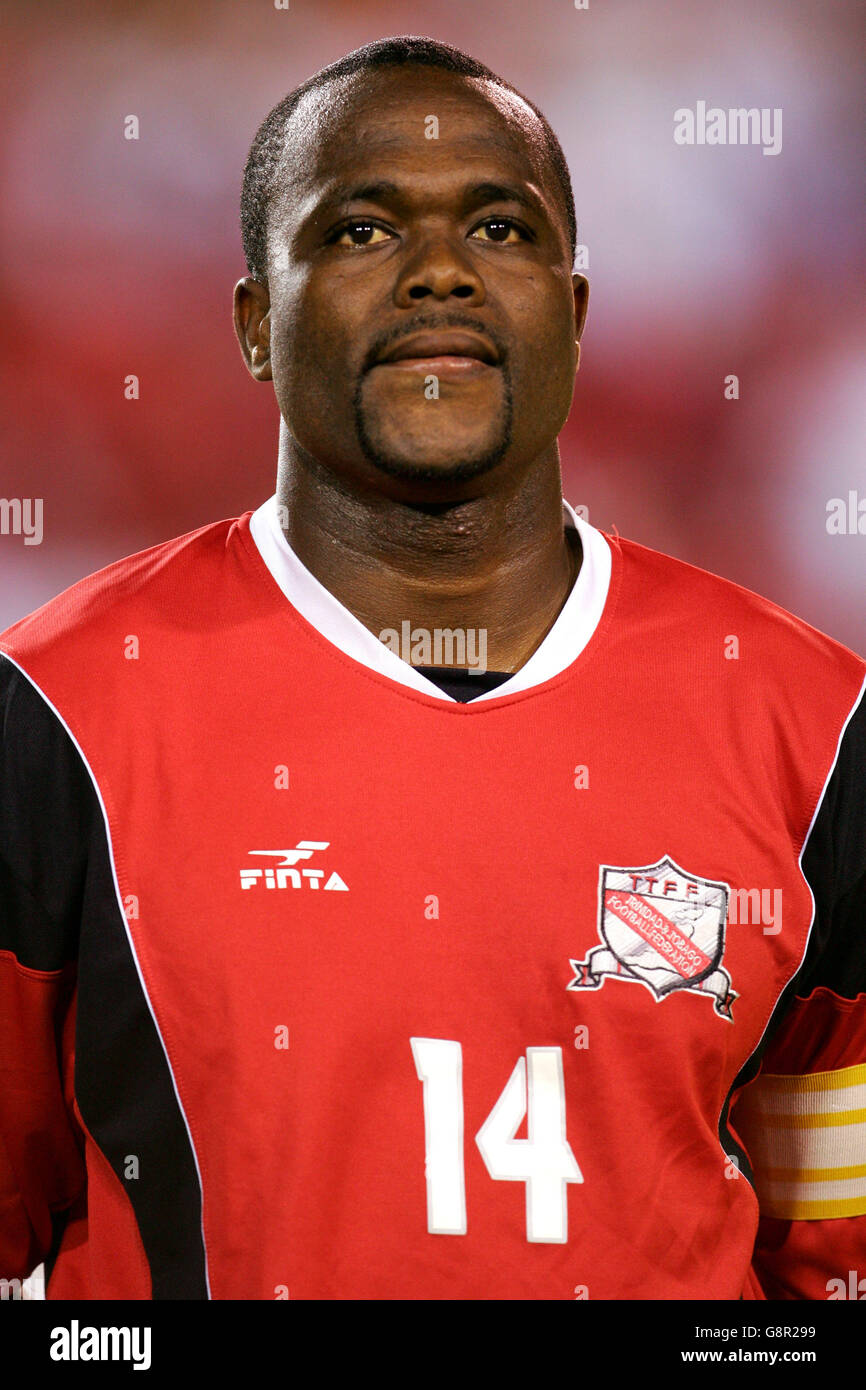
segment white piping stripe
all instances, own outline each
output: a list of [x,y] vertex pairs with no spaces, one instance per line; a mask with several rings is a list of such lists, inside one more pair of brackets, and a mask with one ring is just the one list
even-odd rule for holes
[[[836,751],[804,839],[798,859],[798,868],[809,892],[812,905],[811,919],[800,961],[778,992],[759,1040],[743,1065],[745,1067],[760,1048],[771,1022],[780,998],[784,991],[800,970],[805,960],[816,918],[816,904],[812,888],[802,868],[803,857],[826,795],[829,784],[836,767],[846,731],[866,692],[866,678],[865,676],[858,694],[844,722],[837,741]],[[730,1095],[730,1091],[719,1113],[718,1127],[721,1123],[721,1118]]]
[[135,949],[124,908],[117,876],[109,821],[100,788],[90,765],[80,745],[60,712],[32,677],[5,649],[0,649],[0,654],[24,676],[55,715],[77,750],[91,778],[104,819],[112,875],[119,909],[142,990],[162,1047],[178,1106],[186,1129],[199,1183],[201,1207],[201,1232],[205,1277],[208,1299],[212,1298],[209,1280],[207,1251],[203,1221],[203,1185],[198,1159],[186,1114],[180,1097],[168,1052],[150,998]]
[[866,691],[866,678],[865,676],[857,697],[841,729],[833,761],[826,778],[802,846],[798,860],[798,867],[809,891],[813,906],[812,917],[802,957],[792,978],[802,966],[805,959],[816,916],[816,905],[811,886],[802,869],[802,861],[813,830],[824,801],[830,781],[837,765],[843,740],[848,727],[861,702]]
[[[812,917],[800,961],[779,993],[779,997],[790,982],[800,970],[805,960],[816,918],[816,904],[812,888],[802,868],[802,861],[813,830],[824,801],[830,781],[837,765],[842,744],[846,731],[866,692],[866,676],[857,697],[843,724],[837,743],[835,754],[819,797],[798,858],[798,867],[809,892],[812,903]],[[775,1010],[775,1004],[757,1046],[759,1048],[772,1019],[772,1015]]]

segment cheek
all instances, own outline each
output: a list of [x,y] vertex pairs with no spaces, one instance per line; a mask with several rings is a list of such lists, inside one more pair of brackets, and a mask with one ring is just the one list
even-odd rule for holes
[[275,395],[281,414],[300,443],[316,455],[334,452],[352,432],[352,401],[354,381],[351,328],[336,311],[332,295],[325,303],[308,285],[278,296],[271,333],[271,356]]
[[319,394],[326,388],[336,397],[342,393],[347,375],[347,345],[340,323],[329,305],[320,303],[308,289],[303,293],[281,296],[271,329],[271,354],[273,374],[278,397],[288,397],[293,408],[301,407],[304,392]]
[[515,376],[519,370],[523,385],[535,398],[553,402],[572,390],[576,359],[573,321],[558,302],[540,304],[536,299],[532,312],[521,326],[516,338],[518,344]]
[[573,296],[565,294],[558,280],[543,277],[527,276],[523,283],[519,294],[512,303],[510,314],[515,341],[525,345],[529,356],[553,362],[574,345],[574,321]]
[[282,293],[272,308],[271,351],[273,365],[282,380],[289,380],[300,370],[309,369],[317,354],[317,316],[311,309],[308,295],[299,292],[292,294]]
[[515,409],[515,432],[530,449],[538,447],[560,431],[568,417],[575,385],[576,353],[574,338],[574,324],[569,305],[564,302],[560,293],[545,298],[532,298],[531,311],[515,322],[514,355],[512,362],[512,381]]

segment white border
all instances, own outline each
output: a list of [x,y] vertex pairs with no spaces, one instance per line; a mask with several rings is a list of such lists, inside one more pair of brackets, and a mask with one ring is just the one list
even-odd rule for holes
[[288,601],[322,637],[357,662],[401,684],[450,704],[471,703],[501,698],[546,682],[569,667],[586,647],[598,627],[609,592],[612,567],[611,548],[602,533],[578,516],[563,498],[564,522],[578,531],[584,554],[579,574],[552,628],[526,663],[505,682],[467,702],[459,702],[393,652],[324,587],[293,552],[280,525],[275,494],[250,517],[250,533],[264,564]]
[[178,1106],[183,1119],[195,1165],[199,1184],[201,1209],[201,1233],[204,1262],[204,1269],[208,1300],[212,1298],[209,1279],[207,1249],[205,1238],[203,1218],[204,1212],[203,1184],[198,1159],[186,1114],[179,1093],[167,1048],[158,1023],[142,972],[123,905],[116,869],[109,822],[101,791],[92,769],[79,743],[59,711],[32,677],[4,648],[0,648],[0,654],[24,676],[54,714],[68,735],[82,760],[92,781],[104,819],[109,857],[118,906],[143,993],[155,1027],[165,1058]]

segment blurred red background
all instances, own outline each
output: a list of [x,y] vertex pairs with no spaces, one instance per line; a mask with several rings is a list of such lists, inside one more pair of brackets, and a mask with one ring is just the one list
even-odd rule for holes
[[[542,108],[561,139],[572,172],[581,241],[588,249],[591,301],[575,404],[561,440],[565,494],[592,522],[726,576],[766,595],[861,652],[866,651],[866,535],[830,535],[826,525],[829,499],[866,496],[861,423],[866,396],[860,301],[863,250],[861,72],[864,13],[857,3],[754,0],[724,4],[627,0],[575,9],[572,0],[420,4],[292,0],[288,11],[261,0],[186,5],[175,2],[6,7],[7,80],[2,110],[2,497],[44,499],[44,540],[37,546],[0,534],[0,629],[94,568],[183,531],[255,506],[273,491],[278,417],[271,389],[253,383],[243,367],[231,324],[232,284],[244,273],[237,210],[243,164],[256,127],[273,104],[315,70],[365,42],[393,34],[424,34],[459,46],[505,76]],[[783,150],[767,157],[759,146],[677,146],[673,112],[701,101],[709,106],[783,109]],[[124,400],[124,377],[140,377],[141,400]],[[140,118],[140,140],[122,138],[128,114]],[[724,378],[738,375],[740,399],[725,400]]]

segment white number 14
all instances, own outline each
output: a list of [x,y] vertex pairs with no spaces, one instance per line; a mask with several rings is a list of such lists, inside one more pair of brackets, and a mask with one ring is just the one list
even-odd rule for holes
[[[542,1243],[565,1243],[567,1239],[566,1184],[584,1181],[567,1139],[562,1053],[559,1047],[528,1047],[525,1059],[521,1056],[494,1107],[474,1138],[491,1178],[525,1182],[527,1241]],[[423,1083],[425,1129],[428,1232],[440,1234],[467,1234],[464,1163],[462,1049],[458,1041],[413,1037],[410,1042],[419,1080]],[[528,1139],[514,1137],[528,1110]]]

